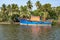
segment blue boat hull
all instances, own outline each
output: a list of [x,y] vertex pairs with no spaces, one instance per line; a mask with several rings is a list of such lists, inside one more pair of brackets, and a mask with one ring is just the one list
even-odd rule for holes
[[47,22],[38,21],[40,22],[33,21],[25,20],[26,19],[21,19],[20,22],[21,25],[51,25],[53,23],[50,22],[45,21]]

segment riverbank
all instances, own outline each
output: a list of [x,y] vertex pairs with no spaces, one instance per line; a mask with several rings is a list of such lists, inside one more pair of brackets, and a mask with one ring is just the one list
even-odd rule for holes
[[11,22],[13,23],[9,22],[0,22],[0,24],[19,24],[19,22]]

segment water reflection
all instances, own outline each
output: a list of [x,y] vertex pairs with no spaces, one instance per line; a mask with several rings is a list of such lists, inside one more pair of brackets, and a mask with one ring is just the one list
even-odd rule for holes
[[38,40],[39,39],[38,35],[39,31],[40,28],[37,26],[32,27],[34,26],[32,26],[31,30],[32,28],[32,35],[33,39],[31,40]]
[[0,40],[60,40],[60,28],[53,28],[53,30],[50,26],[50,28],[48,27],[36,26],[26,26],[20,25],[22,26],[18,25],[0,25]]
[[31,30],[32,28],[32,34],[33,40],[46,40],[44,38],[46,38],[46,39],[47,40],[46,35],[48,34],[48,28],[50,30],[52,28],[48,27],[38,26],[32,26]]

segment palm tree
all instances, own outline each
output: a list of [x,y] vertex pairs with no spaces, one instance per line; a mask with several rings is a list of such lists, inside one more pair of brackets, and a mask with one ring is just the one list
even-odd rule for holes
[[40,2],[41,1],[37,1],[35,4],[37,8],[37,13],[40,17],[41,16],[41,12],[42,8],[41,10],[42,6]]
[[6,13],[6,5],[4,3],[1,8],[1,10],[3,14]]
[[2,21],[2,19],[1,8],[0,9],[0,21]]
[[11,7],[10,3],[7,7],[8,16],[10,13],[11,15]]
[[20,8],[20,12],[21,18],[23,16],[27,17],[29,14],[28,13],[27,6],[21,6]]
[[31,1],[32,0],[29,0],[27,3],[27,7],[30,12],[32,8],[33,7]]
[[1,8],[2,16],[3,21],[5,21],[7,16],[7,14],[6,11],[7,13],[6,9],[7,11],[6,6],[4,3]]
[[38,0],[35,4],[38,10],[39,9],[41,8],[41,4]]
[[19,10],[18,5],[16,4],[12,4],[12,11],[14,12],[18,12]]
[[8,21],[11,21],[12,9],[10,3],[7,7],[8,19]]
[[24,16],[23,15],[24,9],[23,11],[23,6],[20,6],[20,17]]
[[32,8],[33,7],[31,1],[32,0],[29,0],[27,3],[28,15],[29,13],[28,17],[29,16],[30,19]]
[[[17,4],[12,4],[11,7],[12,13],[11,18],[13,21],[15,19],[16,15],[19,15],[20,13],[19,8]],[[13,17],[13,15],[15,15],[14,19]],[[13,18],[13,19],[12,19],[12,18]]]

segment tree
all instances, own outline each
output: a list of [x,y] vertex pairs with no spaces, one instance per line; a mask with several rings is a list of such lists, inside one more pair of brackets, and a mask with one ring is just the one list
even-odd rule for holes
[[20,13],[21,17],[25,16],[26,17],[30,16],[29,15],[27,8],[27,6],[21,6],[20,9]]
[[49,18],[53,19],[57,19],[58,15],[57,17],[55,10],[51,10],[49,13],[50,18],[49,16]]
[[60,6],[58,6],[57,8],[56,6],[56,11],[58,16],[60,16]]
[[24,13],[24,11],[25,11],[23,6],[21,6],[20,9],[20,17],[23,17]]
[[31,1],[29,0],[27,3],[28,10],[31,11],[32,7],[33,7]]
[[[20,14],[19,8],[17,4],[13,4],[11,5],[12,15],[9,17],[15,19],[16,14],[17,15],[21,15]],[[12,16],[15,15],[14,17]],[[12,20],[12,19],[11,18],[11,20]]]
[[18,5],[17,4],[13,4],[11,5],[12,7],[12,11],[15,12],[16,10],[16,13],[19,9]]
[[35,4],[38,10],[39,9],[41,8],[41,4],[38,0]]
[[7,7],[7,8],[8,20],[9,22],[11,20],[12,10],[10,3]]
[[7,11],[6,6],[4,3],[1,8],[2,16],[2,20],[5,21],[7,20],[7,12],[6,9]]
[[6,6],[7,5],[3,4],[1,10],[1,11],[5,12],[6,10]]
[[47,3],[49,4],[44,4],[43,6],[43,10],[48,12],[51,11],[52,7],[51,9],[51,4]]

